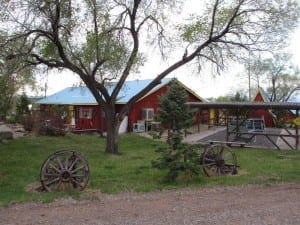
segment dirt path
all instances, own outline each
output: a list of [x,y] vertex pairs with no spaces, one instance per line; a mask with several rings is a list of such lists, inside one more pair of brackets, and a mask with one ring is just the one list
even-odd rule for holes
[[83,200],[79,201],[71,199],[64,199],[49,204],[35,203],[17,204],[6,208],[0,207],[0,224],[7,225],[11,224],[18,225],[35,225],[39,224],[48,225],[137,225],[159,225],[163,224],[182,225],[186,224],[191,225],[199,224],[203,225],[212,224],[248,225],[252,224],[259,225],[300,225],[300,183],[293,183],[291,184],[261,185],[251,185],[235,187],[220,187],[196,189],[186,189],[161,191],[146,193],[123,193],[115,195],[110,195],[94,192],[94,200]]

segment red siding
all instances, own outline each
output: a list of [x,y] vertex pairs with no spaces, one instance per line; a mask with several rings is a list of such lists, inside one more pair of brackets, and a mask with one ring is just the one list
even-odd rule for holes
[[[75,106],[75,129],[81,129],[79,130],[88,129],[96,129],[101,130],[101,116],[100,107],[98,106]],[[104,122],[103,126],[104,125],[106,127]]]
[[142,118],[141,115],[141,110],[144,108],[153,108],[154,110],[154,115],[157,111],[158,105],[159,99],[158,101],[159,96],[160,96],[167,92],[167,88],[165,86],[160,89],[143,98],[135,103],[133,107],[131,108],[129,112],[128,123],[128,130],[131,131],[132,131],[133,127],[133,123],[135,123]]
[[[251,113],[250,114],[251,117],[260,117],[264,118],[266,127],[274,127],[274,120],[273,116],[270,112],[270,111],[262,109],[257,109],[259,110],[256,110]],[[258,92],[254,99],[254,102],[264,102],[264,100],[260,92]]]
[[[135,123],[142,118],[141,116],[141,112],[143,108],[153,108],[154,110],[154,114],[156,113],[159,106],[159,97],[163,95],[167,92],[167,85],[148,95],[140,100],[141,101],[136,102],[132,108],[129,113],[128,124],[128,130],[132,132],[133,126],[134,122]],[[199,98],[187,91],[188,95],[188,102],[197,102],[201,101]],[[195,121],[195,123],[200,121],[201,119],[200,120],[201,114],[197,113]]]
[[264,100],[261,94],[262,93],[257,93],[257,94],[254,99],[254,102],[264,102]]
[[265,123],[266,127],[272,127],[274,126],[274,122],[273,117],[268,110],[259,109],[257,110],[256,110],[251,113],[251,117],[262,118],[264,118]]

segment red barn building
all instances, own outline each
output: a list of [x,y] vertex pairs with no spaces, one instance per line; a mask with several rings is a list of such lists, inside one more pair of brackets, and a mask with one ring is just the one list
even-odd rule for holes
[[[275,123],[274,119],[274,115],[273,115],[271,110],[261,109],[256,109],[251,113],[251,117],[263,118],[267,127],[273,127]],[[255,102],[270,102],[269,98],[267,94],[262,88],[258,88],[257,94],[256,95],[253,100]]]
[[[65,114],[65,123],[68,124],[77,130],[97,130],[106,131],[106,122],[104,113],[101,112],[101,109],[91,93],[87,87],[70,87],[38,101],[37,104],[39,104],[41,112],[45,112],[54,105],[57,105],[65,108],[67,112]],[[129,111],[128,115],[121,124],[120,133],[130,131],[141,132],[145,130],[149,130],[151,128],[151,124],[155,123],[154,116],[159,106],[159,97],[167,92],[167,87],[173,79],[166,78],[161,81],[161,83],[140,99],[139,99]],[[153,80],[137,80],[133,81],[127,81],[120,92],[116,106],[117,113],[123,105],[133,96],[149,84]],[[175,79],[183,88],[188,93],[188,102],[203,102],[206,101],[179,81]],[[196,116],[195,123],[199,123],[202,119],[203,115],[197,114]]]

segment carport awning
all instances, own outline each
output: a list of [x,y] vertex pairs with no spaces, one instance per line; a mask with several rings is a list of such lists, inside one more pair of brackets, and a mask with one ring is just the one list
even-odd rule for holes
[[190,103],[185,103],[192,107],[195,107],[205,109],[215,108],[216,109],[279,109],[296,110],[300,110],[300,103],[284,102],[267,102],[269,103],[263,102],[188,102]]

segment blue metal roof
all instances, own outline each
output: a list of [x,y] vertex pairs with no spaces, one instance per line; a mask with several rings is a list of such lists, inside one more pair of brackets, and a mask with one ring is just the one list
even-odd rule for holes
[[68,105],[76,105],[81,104],[96,105],[97,103],[94,97],[91,93],[89,89],[86,87],[68,87],[54,94],[44,98],[36,102],[38,104],[54,104],[61,105],[59,104]]
[[[37,101],[37,104],[41,104],[74,105],[96,105],[98,104],[94,97],[90,91],[87,87],[68,87],[54,94]],[[142,80],[126,81],[117,98],[117,103],[125,103],[129,101],[132,97],[146,87],[152,80],[151,78],[146,80]],[[168,83],[173,79],[171,78],[166,78],[158,85],[152,89],[150,93],[158,89]],[[113,88],[116,83],[111,83],[111,86],[107,88],[110,94],[112,92]]]

